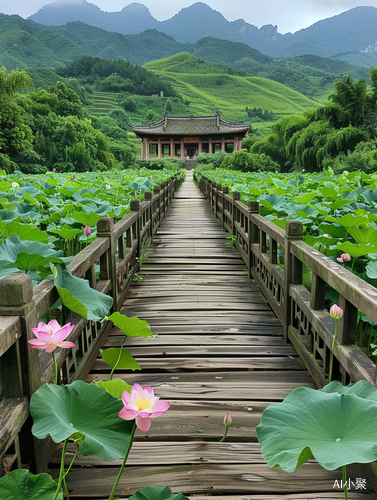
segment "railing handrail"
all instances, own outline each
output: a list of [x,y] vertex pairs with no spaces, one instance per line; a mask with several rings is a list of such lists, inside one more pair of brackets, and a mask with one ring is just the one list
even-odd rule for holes
[[[0,477],[2,473],[2,457],[13,442],[15,449],[12,453],[20,467],[21,459],[18,453],[18,433],[28,416],[28,399],[43,383],[51,380],[53,376],[53,368],[50,355],[32,350],[27,342],[32,336],[31,330],[56,301],[59,296],[53,281],[45,279],[32,289],[31,277],[24,273],[5,276],[0,282],[0,421],[3,422],[1,411],[8,412],[12,410],[14,418],[18,418],[17,425],[13,422],[8,422],[6,428],[0,429]],[[115,224],[110,217],[100,218],[97,224],[97,239],[72,258],[67,268],[73,276],[89,279],[90,286],[103,293],[109,294],[114,298],[113,311],[118,310],[124,299],[135,274],[140,268],[138,259],[160,224],[174,196],[174,191],[178,186],[178,175],[173,175],[168,181],[154,187],[154,194],[145,192],[144,201],[138,199],[131,203],[131,211]],[[77,344],[76,348],[59,350],[56,357],[59,369],[63,374],[62,382],[69,382],[77,378],[84,378],[89,364],[96,356],[112,326],[111,322],[105,321],[98,323],[73,314],[71,320],[75,327],[69,338]],[[46,469],[47,463],[49,457],[46,444],[23,436],[28,443],[22,463],[32,463],[35,469],[42,471]],[[99,260],[100,264],[99,280],[96,279],[95,265]]]
[[[222,221],[223,227],[235,236],[235,245],[248,268],[250,277],[254,278],[265,295],[272,308],[283,323],[285,339],[292,343],[318,386],[322,386],[328,383],[329,354],[331,350],[335,331],[335,322],[325,307],[325,288],[327,284],[339,294],[339,305],[344,311],[343,316],[339,321],[337,337],[334,348],[334,356],[333,379],[338,379],[345,384],[365,379],[376,385],[376,366],[355,342],[358,310],[377,323],[377,289],[302,241],[302,223],[295,221],[287,221],[286,231],[259,215],[259,204],[255,201],[249,202],[249,207],[240,201],[240,194],[236,192],[229,194],[229,189],[213,182],[203,174],[194,173],[200,188],[208,200],[213,210]],[[308,267],[312,273],[311,292],[303,286],[303,266]],[[284,267],[279,265],[277,255],[278,247],[284,247]]]

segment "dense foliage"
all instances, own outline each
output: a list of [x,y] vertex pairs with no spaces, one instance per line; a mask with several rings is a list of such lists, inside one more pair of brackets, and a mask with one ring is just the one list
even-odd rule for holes
[[[373,171],[377,167],[375,159],[377,116],[377,68],[372,68],[370,74],[371,85],[368,89],[365,79],[355,81],[349,76],[343,80],[336,82],[334,92],[330,95],[328,104],[313,110],[305,112],[301,115],[294,115],[283,118],[273,125],[271,134],[267,137],[252,144],[250,149],[250,153],[266,154],[279,163],[283,171],[293,170],[319,171],[325,166],[330,166],[334,164],[334,170],[339,173],[345,169],[351,170],[360,169],[361,165],[357,166],[357,159],[363,158],[368,171]],[[358,147],[357,153],[353,151]],[[361,142],[364,146],[358,146]]]
[[[136,153],[134,148],[127,140],[127,132],[130,128],[130,120],[122,110],[115,111],[94,129],[93,123],[87,119],[83,104],[75,91],[59,81],[45,90],[34,91],[26,94],[19,94],[23,90],[32,88],[33,82],[26,72],[15,71],[8,73],[5,68],[0,68],[0,167],[8,173],[18,170],[27,173],[42,173],[53,169],[59,172],[75,171],[80,172],[96,170],[108,170],[114,167],[125,168],[134,162]],[[118,139],[122,140],[121,144],[116,143]]]
[[[165,181],[173,175],[179,173],[179,181],[184,180],[185,169],[171,166],[157,172],[146,169],[120,171],[79,173],[75,174],[62,174],[50,172],[42,175],[29,175],[18,172],[6,176],[4,171],[0,171],[0,187],[2,196],[0,202],[0,278],[10,273],[28,272],[36,284],[52,271],[45,264],[57,261],[50,258],[64,258],[75,255],[96,237],[96,223],[102,217],[108,216],[117,221],[129,212],[131,199],[140,197],[147,191],[152,191],[153,187]],[[42,261],[38,258],[25,259],[21,257],[11,260],[12,265],[7,262],[6,253],[14,257],[21,252],[30,252],[30,245],[47,260]]]
[[159,76],[139,66],[136,66],[127,61],[120,59],[111,61],[99,58],[100,57],[85,56],[62,68],[57,68],[57,73],[62,76],[78,78],[83,83],[96,84],[99,90],[107,91],[126,92],[144,95],[160,94],[162,92],[167,97],[176,95],[176,93],[168,82],[163,81]]

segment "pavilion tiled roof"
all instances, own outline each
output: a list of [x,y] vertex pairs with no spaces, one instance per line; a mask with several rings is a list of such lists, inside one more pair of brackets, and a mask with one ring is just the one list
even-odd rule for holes
[[133,131],[138,135],[174,135],[187,136],[210,135],[239,134],[244,134],[250,129],[250,123],[236,123],[223,120],[218,114],[214,116],[173,116],[165,115],[164,119],[158,122],[143,126],[137,125],[133,126]]

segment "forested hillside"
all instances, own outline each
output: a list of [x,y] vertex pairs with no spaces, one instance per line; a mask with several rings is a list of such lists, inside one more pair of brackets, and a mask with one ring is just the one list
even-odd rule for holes
[[[113,126],[118,128],[118,136],[110,138],[92,125],[91,121],[86,118],[86,114],[79,96],[62,82],[58,82],[46,90],[32,91],[26,94],[20,92],[33,89],[33,81],[25,71],[15,71],[8,73],[5,69],[0,68],[0,169],[5,169],[8,173],[18,170],[28,173],[42,173],[54,169],[59,172],[74,171],[107,170],[114,167],[122,168],[135,157],[135,150],[127,141],[126,113],[120,110],[112,116]],[[116,139],[122,139],[119,144]]]
[[313,56],[304,56],[292,59],[274,59],[263,54],[245,44],[207,37],[193,44],[182,44],[167,35],[154,30],[148,30],[138,35],[125,35],[110,32],[75,21],[62,26],[48,28],[30,21],[26,21],[17,16],[0,15],[0,65],[5,66],[8,70],[35,67],[54,67],[66,65],[85,55],[90,55],[110,60],[123,59],[139,65],[183,52],[188,52],[201,59],[235,68],[251,75],[271,79],[287,86],[309,97],[324,101],[333,84],[340,76],[349,74],[354,78],[368,78],[368,70],[349,64]]
[[[334,91],[330,96],[328,104],[303,113],[282,118],[273,125],[271,134],[264,138],[249,137],[244,143],[245,148],[250,148],[249,154],[263,154],[271,158],[283,171],[296,170],[308,172],[313,171],[320,171],[324,168],[328,168],[336,173],[346,171],[361,170],[368,173],[377,170],[377,145],[376,138],[377,116],[377,68],[372,68],[370,77],[371,85],[369,89],[364,78],[356,81],[349,77],[337,82]],[[247,165],[247,152],[243,163]]]

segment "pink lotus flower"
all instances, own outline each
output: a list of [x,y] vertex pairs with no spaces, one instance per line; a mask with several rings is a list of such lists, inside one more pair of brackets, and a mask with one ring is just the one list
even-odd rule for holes
[[337,304],[332,304],[334,305],[330,308],[330,313],[331,317],[337,320],[343,317],[343,309],[336,305]]
[[53,168],[52,171],[55,172],[56,172],[56,168]]
[[77,178],[76,177],[76,175],[73,175],[73,179]]
[[159,416],[166,412],[169,408],[171,404],[166,401],[162,400],[155,396],[152,387],[147,387],[143,388],[137,383],[133,385],[130,395],[127,391],[123,392],[122,401],[125,406],[119,413],[119,417],[125,420],[135,420],[137,427],[143,432],[147,432],[151,425],[151,419]]
[[343,253],[338,259],[337,257],[337,261],[341,263],[346,262],[351,260],[351,256],[347,253]]
[[90,226],[85,226],[84,231],[83,231],[85,236],[89,237],[91,233],[91,229]]
[[69,335],[71,333],[75,326],[68,323],[62,327],[56,320],[52,320],[47,324],[40,322],[37,328],[32,328],[32,332],[38,338],[29,340],[28,341],[34,349],[43,349],[49,353],[54,351],[57,347],[68,348],[77,346],[72,342],[68,341],[64,341]]

